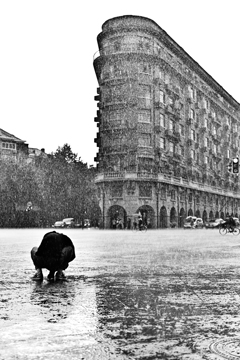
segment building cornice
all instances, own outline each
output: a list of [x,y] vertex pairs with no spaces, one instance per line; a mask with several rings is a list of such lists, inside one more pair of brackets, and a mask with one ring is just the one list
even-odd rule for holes
[[[129,15],[125,15],[123,16],[117,17],[107,20],[102,26],[103,31],[99,34],[97,38],[100,50],[101,48],[101,43],[105,36],[109,36],[109,33],[114,34],[122,34],[123,31],[131,32],[134,31],[142,32],[146,32],[153,36],[157,39],[184,62],[185,64],[213,89],[219,93],[231,105],[238,110],[240,109],[240,104],[206,71],[179,45],[156,23],[151,19],[139,16]],[[110,25],[116,21],[125,20],[129,20],[127,19],[133,20],[131,27],[129,23],[119,25],[115,27]],[[138,20],[146,22],[146,26],[138,25],[133,21]]]

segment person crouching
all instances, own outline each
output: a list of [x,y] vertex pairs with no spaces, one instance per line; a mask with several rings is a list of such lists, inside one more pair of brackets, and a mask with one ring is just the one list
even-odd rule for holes
[[46,234],[44,236],[39,247],[34,247],[31,251],[31,257],[33,262],[35,266],[36,272],[32,278],[33,280],[42,281],[43,277],[42,269],[45,268],[49,270],[49,273],[47,277],[48,281],[54,280],[54,276],[56,271],[56,280],[65,280],[66,278],[63,270],[67,269],[69,263],[76,257],[75,253],[75,249],[73,244],[71,240],[68,236],[53,231]]

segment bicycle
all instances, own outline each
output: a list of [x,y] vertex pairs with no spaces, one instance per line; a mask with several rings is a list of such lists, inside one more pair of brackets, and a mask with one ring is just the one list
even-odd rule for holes
[[230,233],[234,235],[238,235],[240,231],[238,227],[224,226],[220,226],[219,229],[219,233],[222,235],[227,235],[225,234]]
[[147,230],[147,225],[143,224],[139,225],[138,227],[138,225],[133,227],[132,230],[135,231],[139,231],[146,232]]

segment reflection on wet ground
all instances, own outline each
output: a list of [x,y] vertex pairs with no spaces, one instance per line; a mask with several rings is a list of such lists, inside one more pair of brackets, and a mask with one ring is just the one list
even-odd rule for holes
[[[136,359],[140,360],[161,359],[179,360],[194,359],[221,359],[218,355],[224,356],[225,344],[229,355],[231,347],[226,339],[239,337],[240,328],[239,303],[240,298],[239,263],[240,248],[238,244],[238,239],[230,237],[220,241],[216,233],[210,232],[204,239],[204,230],[195,232],[193,238],[180,232],[150,232],[143,235],[140,239],[130,233],[114,232],[114,239],[111,233],[103,232],[87,233],[85,238],[77,243],[78,232],[69,233],[76,245],[77,258],[67,269],[67,282],[47,282],[45,273],[44,281],[39,283],[28,281],[34,272],[29,257],[31,242],[22,237],[16,242],[16,232],[9,235],[8,246],[0,240],[1,265],[0,272],[0,323],[1,327],[0,350],[0,359],[8,360],[53,359]],[[164,234],[164,240],[158,238],[157,234]],[[29,238],[34,235],[34,230],[29,234]],[[40,237],[35,229],[35,236]]]

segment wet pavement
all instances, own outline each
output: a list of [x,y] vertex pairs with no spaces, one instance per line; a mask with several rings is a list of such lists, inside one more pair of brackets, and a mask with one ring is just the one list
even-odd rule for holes
[[44,281],[41,283],[30,281],[35,271],[30,256],[30,251],[33,246],[38,246],[43,236],[50,229],[5,230],[0,229],[0,359],[38,360],[103,359],[136,359],[140,360],[161,359],[179,360],[196,359],[240,359],[240,237],[229,234],[222,236],[215,230],[154,230],[145,232],[89,230],[71,229],[62,231],[71,238],[75,246],[77,256],[66,271],[67,282],[46,282],[47,270],[44,270]]

